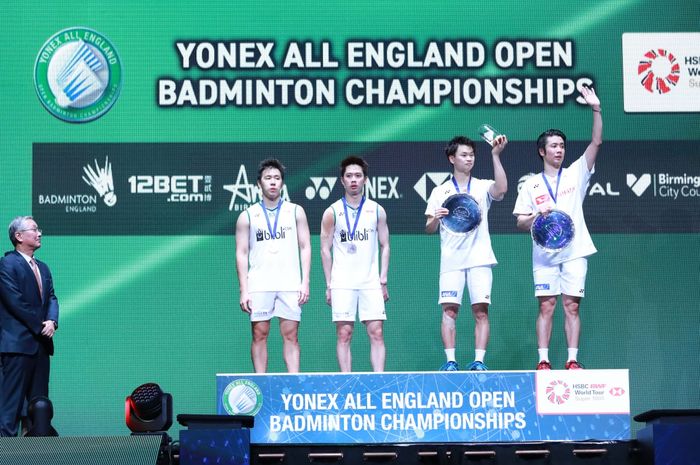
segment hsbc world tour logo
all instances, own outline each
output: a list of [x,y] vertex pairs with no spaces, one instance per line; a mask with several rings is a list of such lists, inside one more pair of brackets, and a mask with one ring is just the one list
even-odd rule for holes
[[47,40],[40,50],[35,63],[34,75],[35,87],[40,101],[53,116],[68,122],[79,123],[91,121],[98,118],[107,112],[115,102],[120,91],[122,74],[120,59],[113,44],[100,33],[90,29],[81,27],[75,27],[62,30]]
[[660,48],[650,50],[645,53],[643,59],[639,62],[638,69],[638,74],[641,78],[641,83],[648,92],[663,94],[668,93],[678,82],[680,75],[680,67],[674,55],[665,49]]
[[554,380],[546,387],[546,396],[549,401],[554,404],[562,404],[566,402],[569,398],[571,394],[568,384],[560,380]]

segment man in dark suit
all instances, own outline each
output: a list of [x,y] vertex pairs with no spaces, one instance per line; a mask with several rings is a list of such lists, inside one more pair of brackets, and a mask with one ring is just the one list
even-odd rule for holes
[[14,219],[9,226],[9,237],[16,250],[7,253],[0,261],[0,355],[2,363],[2,386],[0,393],[0,436],[16,436],[24,402],[38,396],[48,397],[48,386],[50,367],[50,356],[54,353],[53,336],[58,326],[58,302],[55,295],[51,273],[47,265],[34,258],[34,252],[41,247],[41,231],[32,217],[22,216]]

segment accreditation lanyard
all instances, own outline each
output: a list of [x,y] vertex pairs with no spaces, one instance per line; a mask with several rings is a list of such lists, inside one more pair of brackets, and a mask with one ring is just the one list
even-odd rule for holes
[[[454,176],[452,177],[452,181],[457,192],[457,193],[461,193],[460,189]],[[470,189],[472,178],[471,174],[467,185],[467,194],[470,194]]]
[[260,204],[263,210],[267,225],[268,230],[273,240],[276,238],[276,234],[281,208],[283,201],[284,200],[280,198],[279,202],[276,208],[274,227],[271,225],[267,209],[261,199]]
[[346,223],[348,231],[349,239],[350,241],[354,240],[354,236],[362,209],[365,202],[365,197],[363,196],[359,205],[357,209],[357,212],[352,230],[350,228],[348,209],[346,198],[342,196],[342,201],[343,203]]
[[560,167],[557,177],[556,192],[553,193],[551,186],[548,181],[546,176],[545,175],[544,171],[542,172],[542,176],[549,193],[555,204],[556,204],[557,200],[558,193],[562,172],[563,167]]

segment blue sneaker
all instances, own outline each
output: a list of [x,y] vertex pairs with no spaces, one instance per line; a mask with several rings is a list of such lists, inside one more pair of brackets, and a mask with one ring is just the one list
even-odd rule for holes
[[459,367],[456,361],[447,361],[440,369],[440,371],[459,371]]
[[467,370],[472,371],[488,371],[488,367],[482,362],[478,361],[473,361],[467,368]]

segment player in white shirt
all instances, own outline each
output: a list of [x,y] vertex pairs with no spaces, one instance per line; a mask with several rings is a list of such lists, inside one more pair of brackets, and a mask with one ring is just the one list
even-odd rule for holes
[[266,159],[260,163],[257,182],[261,192],[261,201],[251,206],[239,215],[236,226],[236,261],[240,292],[240,309],[249,314],[252,327],[251,357],[256,373],[266,373],[268,360],[267,345],[271,319],[276,316],[279,320],[280,332],[283,338],[283,355],[288,373],[298,373],[300,365],[300,351],[298,341],[298,329],[301,316],[301,306],[309,300],[309,278],[311,258],[309,229],[305,212],[301,206],[283,201],[281,194],[284,183],[285,168],[277,159]]
[[553,316],[558,297],[561,293],[565,316],[565,330],[568,347],[566,369],[580,369],[584,367],[577,361],[581,326],[579,312],[580,302],[584,295],[587,270],[587,257],[596,252],[584,219],[582,205],[586,196],[589,180],[594,171],[595,161],[602,142],[602,121],[600,101],[592,88],[583,87],[580,92],[582,97],[593,111],[592,134],[591,141],[583,155],[567,168],[563,168],[566,138],[560,130],[552,129],[541,134],[537,142],[539,155],[542,159],[544,167],[543,172],[528,179],[523,185],[516,201],[513,213],[517,218],[517,227],[524,231],[529,231],[538,213],[546,215],[555,208],[566,213],[573,219],[575,235],[571,245],[559,251],[550,252],[541,248],[533,242],[533,271],[535,294],[539,301],[539,313],[536,325],[539,361],[537,369],[551,369],[548,350],[551,337]]
[[[506,136],[500,136],[493,141],[492,156],[494,171],[494,180],[474,179],[471,174],[475,161],[475,143],[466,137],[458,136],[449,141],[445,151],[448,160],[453,166],[453,174],[451,179],[433,189],[426,207],[426,233],[435,233],[439,228],[441,244],[440,295],[438,302],[442,308],[441,334],[447,361],[441,368],[442,371],[459,371],[455,353],[456,341],[456,320],[461,304],[465,283],[468,287],[475,326],[475,359],[466,369],[474,371],[487,371],[484,359],[490,333],[488,314],[492,282],[492,268],[497,262],[491,246],[488,224],[488,212],[492,200],[501,201],[507,191],[507,177],[500,160],[500,155],[507,143]],[[442,206],[447,197],[459,193],[468,193],[478,202],[482,218],[478,227],[468,235],[455,234],[444,227],[439,220],[449,214],[449,210]]]
[[[380,205],[364,196],[364,186],[367,181],[368,165],[361,157],[349,157],[341,162],[341,182],[345,190],[344,196],[329,207],[323,214],[321,228],[321,255],[324,273],[327,285],[326,300],[332,309],[332,319],[336,324],[337,344],[336,349],[340,372],[350,372],[352,368],[351,343],[356,315],[359,309],[359,319],[365,325],[370,343],[370,361],[374,372],[383,372],[385,363],[385,347],[383,335],[383,322],[386,318],[384,302],[388,300],[387,279],[390,252],[388,224],[385,211]],[[381,262],[379,258],[379,247],[381,251]]]

